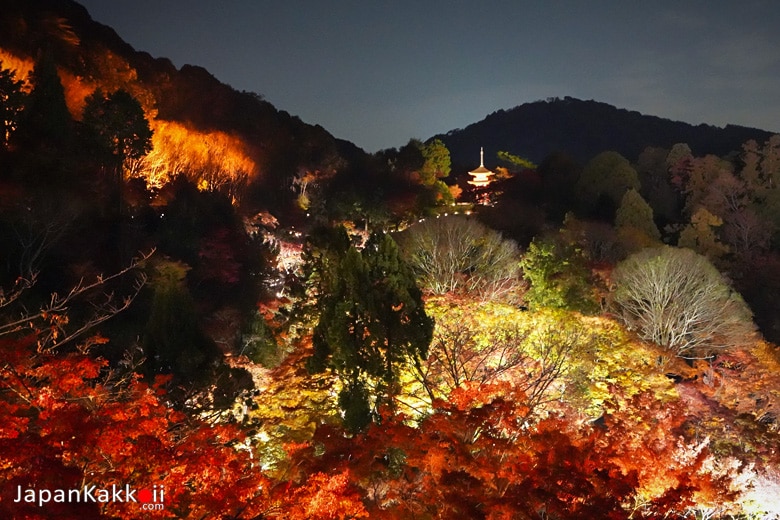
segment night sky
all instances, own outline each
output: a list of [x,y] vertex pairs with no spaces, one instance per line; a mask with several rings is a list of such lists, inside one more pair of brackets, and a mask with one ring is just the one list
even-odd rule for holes
[[479,121],[491,112],[546,98],[569,96],[606,102],[624,108],[696,124],[738,124],[780,132],[780,3],[774,0],[629,2],[623,1],[415,1],[127,0],[80,0],[95,20],[110,26],[131,45],[154,56],[170,58],[177,67],[187,64],[203,66],[219,79],[237,89],[257,92],[277,107],[370,151],[403,145],[412,137],[423,139]]

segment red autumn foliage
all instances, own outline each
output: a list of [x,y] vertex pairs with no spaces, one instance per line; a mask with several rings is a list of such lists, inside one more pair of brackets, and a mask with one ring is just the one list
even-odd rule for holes
[[20,490],[80,489],[94,485],[98,489],[110,489],[112,485],[140,490],[163,485],[165,510],[154,512],[159,518],[200,518],[216,515],[226,518],[252,518],[268,508],[268,499],[262,495],[269,486],[261,473],[254,468],[249,454],[235,448],[234,443],[243,439],[242,431],[232,425],[210,425],[174,410],[165,403],[162,377],[153,384],[146,384],[133,374],[119,375],[109,370],[105,361],[82,354],[55,355],[34,353],[35,338],[20,340],[3,339],[0,348],[3,364],[0,373],[0,408],[3,418],[0,434],[0,487],[4,491],[0,501],[0,515],[4,518],[139,518],[140,504],[132,501],[114,502],[47,503],[42,506],[24,501],[14,502]]
[[455,390],[451,402],[436,402],[436,412],[424,420],[418,428],[405,424],[402,417],[385,416],[381,425],[370,428],[366,434],[348,439],[332,428],[320,428],[312,444],[326,447],[324,455],[315,456],[311,450],[299,450],[291,455],[300,462],[299,468],[306,473],[338,472],[348,467],[363,490],[367,506],[372,518],[532,518],[544,511],[552,517],[581,517],[620,518],[623,512],[620,502],[629,495],[635,483],[634,475],[623,476],[617,466],[594,459],[596,432],[580,434],[568,430],[562,421],[550,419],[529,427],[523,396],[504,383],[482,388],[475,385]]
[[319,473],[308,476],[304,484],[293,489],[291,493],[287,498],[287,506],[284,516],[287,520],[336,520],[345,519],[368,518],[368,513],[363,505],[359,491],[355,485],[351,483],[351,473],[346,469],[339,473],[334,475]]
[[241,252],[237,250],[236,243],[240,243],[232,231],[226,228],[216,228],[204,238],[198,253],[200,264],[198,271],[199,277],[204,281],[208,281],[220,285],[235,285],[240,281],[241,273],[243,266],[241,262]]
[[[700,470],[706,453],[700,446],[682,463],[678,448],[680,438],[673,432],[678,422],[670,412],[648,407],[641,420],[626,411],[608,419],[606,427],[577,427],[562,418],[552,417],[536,422],[529,415],[522,392],[505,383],[486,385],[467,385],[455,390],[449,401],[436,401],[435,411],[416,427],[405,423],[404,417],[387,415],[364,434],[351,437],[332,427],[320,427],[309,447],[298,445],[288,451],[299,473],[293,478],[306,483],[306,475],[332,475],[334,479],[348,471],[361,491],[370,518],[402,519],[407,518],[583,518],[685,518],[695,493],[704,493],[710,498],[727,497],[721,490],[729,488]],[[650,421],[656,415],[660,418],[649,432],[628,423],[638,420]],[[638,491],[655,483],[657,493],[638,496]],[[643,406],[652,400],[639,396]]]
[[730,499],[728,482],[711,476],[704,468],[707,447],[690,443],[683,433],[686,415],[680,404],[662,403],[647,393],[627,398],[597,426],[581,425],[556,414],[540,420],[530,412],[524,392],[509,382],[461,385],[445,400],[435,400],[433,412],[415,425],[401,415],[386,414],[363,434],[350,436],[336,426],[320,425],[310,442],[287,445],[289,471],[283,482],[265,477],[248,450],[239,449],[246,434],[234,425],[206,423],[170,408],[165,401],[164,377],[149,385],[132,373],[116,374],[105,361],[82,354],[35,354],[35,337],[21,340],[0,339],[0,353],[4,362],[0,376],[0,457],[1,517],[6,518],[139,518],[139,503],[45,503],[14,502],[18,489],[73,489],[89,485],[142,489],[165,485],[165,509],[154,513],[159,518],[291,519],[522,518],[684,518],[701,497],[715,503]]

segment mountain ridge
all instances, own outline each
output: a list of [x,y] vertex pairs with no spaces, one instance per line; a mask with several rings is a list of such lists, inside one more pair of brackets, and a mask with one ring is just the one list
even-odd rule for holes
[[495,111],[479,121],[462,128],[435,135],[429,140],[440,139],[450,150],[453,167],[467,167],[474,164],[480,146],[484,146],[486,158],[494,158],[497,151],[507,151],[538,163],[554,152],[564,152],[582,164],[600,152],[609,150],[618,152],[634,162],[643,149],[649,146],[668,148],[679,142],[687,143],[696,155],[712,154],[722,156],[739,150],[742,144],[751,139],[762,142],[774,134],[769,131],[729,124],[724,127],[702,124],[697,125],[646,114],[593,100],[582,100],[568,96],[563,98],[549,98]]
[[[125,42],[114,29],[92,19],[87,9],[73,0],[8,0],[0,19],[0,48],[32,59],[44,47],[55,54],[58,64],[83,83],[81,99],[88,93],[87,86],[99,86],[105,90],[125,88],[154,110],[156,119],[183,122],[200,131],[218,130],[239,135],[261,171],[258,177],[263,190],[279,188],[300,169],[331,172],[355,162],[362,162],[369,154],[350,141],[335,137],[319,124],[305,123],[297,117],[275,107],[259,94],[237,90],[217,78],[203,67],[186,63],[177,69],[168,57],[156,57]],[[453,171],[464,172],[476,165],[480,146],[485,146],[486,165],[493,168],[497,151],[506,151],[538,163],[552,153],[563,152],[582,164],[602,151],[614,150],[634,162],[642,150],[649,146],[668,148],[679,142],[687,143],[696,155],[712,154],[722,156],[739,150],[742,144],[751,139],[762,142],[773,134],[769,131],[730,124],[724,127],[675,121],[596,101],[565,97],[536,101],[498,110],[467,126],[430,137],[441,139],[450,151]]]

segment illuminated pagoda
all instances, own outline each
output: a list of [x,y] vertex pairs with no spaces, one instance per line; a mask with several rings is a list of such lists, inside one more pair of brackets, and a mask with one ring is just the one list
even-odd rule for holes
[[479,188],[489,185],[493,181],[492,176],[496,174],[484,166],[484,152],[482,146],[480,149],[480,166],[474,170],[468,172],[473,178],[467,182]]

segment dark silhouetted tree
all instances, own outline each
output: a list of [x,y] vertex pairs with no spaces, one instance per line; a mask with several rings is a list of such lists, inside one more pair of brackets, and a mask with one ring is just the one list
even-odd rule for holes
[[16,79],[14,71],[3,68],[1,60],[0,63],[0,126],[0,149],[7,149],[10,143],[11,137],[18,127],[22,111],[24,107],[26,95],[22,89],[23,85],[22,81]]
[[[114,199],[115,210],[119,216],[123,211],[124,167],[128,161],[140,159],[152,149],[152,132],[140,103],[127,92],[123,90],[119,90],[107,96],[99,89],[87,97],[83,115],[83,122],[92,132],[96,147],[96,154],[105,169]],[[119,235],[119,229],[114,232]]]
[[154,292],[149,318],[144,332],[143,341],[144,350],[148,361],[147,369],[164,373],[171,373],[184,380],[196,380],[203,376],[204,369],[219,356],[216,348],[202,331],[195,308],[195,304],[185,283],[185,278],[189,267],[179,262],[163,260],[155,268],[156,272],[149,282]]
[[537,171],[541,179],[543,198],[550,217],[559,222],[563,221],[564,215],[575,207],[577,181],[580,176],[582,168],[574,159],[564,153],[553,153],[545,158],[539,165]]
[[42,151],[57,155],[67,146],[73,133],[73,120],[67,106],[63,87],[54,60],[45,52],[36,63],[30,75],[32,89],[26,100],[26,103],[19,122],[17,134],[21,143],[31,151]]
[[635,165],[642,188],[641,194],[653,210],[655,220],[659,223],[661,228],[668,224],[680,222],[683,199],[680,193],[672,186],[667,161],[669,150],[656,147],[646,147],[639,156]]
[[112,166],[118,169],[117,175],[121,175],[121,169],[126,160],[137,159],[142,157],[152,149],[152,131],[149,127],[149,123],[139,102],[125,90],[118,90],[106,96],[99,88],[87,97],[83,115],[83,121],[95,134],[99,145],[107,154],[107,158],[111,159]]
[[637,172],[625,158],[617,152],[609,151],[597,154],[585,167],[577,185],[580,195],[580,200],[586,213],[610,220],[614,219],[614,213],[620,203],[625,192],[630,189],[639,190],[640,184]]

